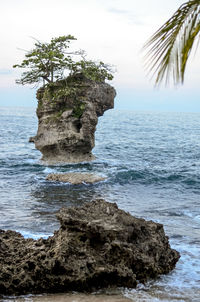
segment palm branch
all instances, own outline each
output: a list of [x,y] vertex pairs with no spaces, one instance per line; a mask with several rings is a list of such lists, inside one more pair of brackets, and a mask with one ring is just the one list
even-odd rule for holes
[[144,46],[144,48],[147,52],[145,57],[146,63],[146,68],[156,76],[156,85],[159,85],[163,80],[167,85],[172,74],[173,78],[174,84],[183,83],[186,65],[195,41],[199,38],[200,30],[200,0],[193,0],[182,4],[170,19],[162,26],[158,29]]

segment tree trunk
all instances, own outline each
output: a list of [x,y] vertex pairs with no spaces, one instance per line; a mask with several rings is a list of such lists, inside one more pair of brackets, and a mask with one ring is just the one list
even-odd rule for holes
[[49,78],[45,76],[41,77],[44,79],[42,80],[46,80],[49,84],[50,83],[53,81],[49,80]]
[[53,76],[54,72],[53,71],[53,67],[51,70],[51,82],[53,82]]

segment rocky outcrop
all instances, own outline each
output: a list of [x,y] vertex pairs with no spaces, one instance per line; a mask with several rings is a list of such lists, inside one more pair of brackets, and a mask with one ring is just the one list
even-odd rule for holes
[[90,291],[99,288],[111,286],[128,287],[132,288],[136,287],[138,281],[143,282],[150,278],[154,278],[161,274],[169,273],[174,267],[179,258],[179,253],[170,248],[168,240],[164,233],[163,226],[160,224],[136,218],[118,208],[116,204],[112,204],[101,200],[97,200],[76,208],[65,208],[61,209],[57,216],[61,224],[60,230],[54,232],[53,236],[46,239],[32,240],[34,239],[24,239],[20,234],[13,231],[0,231],[0,294],[5,295],[36,293],[46,292],[47,293],[73,291]]
[[37,110],[38,122],[38,128],[37,135],[31,139],[35,144],[36,148],[43,154],[42,160],[52,163],[65,162],[75,162],[88,161],[94,159],[94,157],[91,152],[95,144],[95,131],[99,116],[102,116],[105,111],[114,107],[114,98],[116,94],[115,89],[105,82],[95,82],[87,79],[80,74],[78,75],[69,77],[62,81],[56,83],[52,86],[42,87],[37,92],[38,106]]
[[46,180],[52,181],[65,182],[75,185],[83,184],[83,183],[87,184],[91,184],[99,182],[105,180],[106,178],[94,174],[88,173],[80,173],[76,172],[72,173],[52,173],[48,175],[47,174]]

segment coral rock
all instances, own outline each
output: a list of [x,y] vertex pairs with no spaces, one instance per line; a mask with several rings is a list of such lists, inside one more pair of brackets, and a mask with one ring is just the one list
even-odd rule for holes
[[95,131],[99,116],[102,116],[105,111],[114,107],[114,98],[116,94],[115,89],[105,82],[99,83],[91,81],[79,75],[79,77],[69,77],[64,81],[57,82],[53,87],[42,87],[37,92],[38,106],[37,110],[38,122],[38,129],[37,134],[34,138],[35,146],[43,155],[42,160],[50,163],[91,161],[94,157],[91,152],[95,144]]
[[72,184],[74,185],[83,184],[81,183],[91,184],[105,180],[106,178],[94,174],[88,173],[80,173],[76,172],[74,173],[52,173],[48,175],[47,174],[46,180],[63,182],[67,182]]
[[34,239],[25,239],[19,233],[12,231],[0,231],[0,294],[5,295],[36,293],[40,293],[44,292],[49,293],[73,291],[89,291],[104,287],[114,286],[135,288],[138,282],[144,282],[150,278],[154,278],[161,274],[165,274],[171,271],[174,267],[179,258],[179,253],[171,248],[168,241],[168,237],[166,237],[162,225],[154,222],[136,218],[118,208],[116,204],[109,203],[102,200],[96,200],[79,207],[61,209],[57,216],[61,224],[60,230],[54,232],[53,236],[46,239],[32,240]]

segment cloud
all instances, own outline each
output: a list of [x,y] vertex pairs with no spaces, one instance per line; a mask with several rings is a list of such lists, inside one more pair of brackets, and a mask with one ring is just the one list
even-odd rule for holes
[[[79,39],[73,43],[72,47],[78,49],[85,49],[88,54],[88,58],[109,62],[117,67],[113,84],[118,90],[123,89],[131,90],[134,99],[134,90],[138,88],[141,92],[145,89],[153,89],[153,83],[149,83],[143,68],[143,54],[141,54],[141,49],[143,45],[149,38],[172,14],[184,0],[170,0],[166,1],[152,0],[135,1],[131,0],[45,0],[7,0],[5,1],[0,1],[0,10],[2,14],[0,21],[1,28],[7,28],[1,34],[0,63],[0,94],[2,89],[8,91],[12,89],[16,89],[15,79],[20,78],[22,70],[12,69],[13,64],[19,64],[24,58],[24,51],[20,51],[19,48],[30,50],[34,47],[34,41],[28,37],[33,36],[40,40],[48,42],[53,37],[57,37],[61,35],[71,34]],[[187,70],[184,89],[188,90],[190,86],[194,89],[198,88],[200,63],[200,53],[196,55],[195,60],[191,60]],[[26,87],[22,87],[17,91],[23,92]],[[126,96],[122,97],[123,101]],[[136,96],[136,100],[140,98]],[[4,100],[6,96],[4,93]]]
[[119,9],[111,7],[112,8],[108,8],[107,12],[108,11],[112,13],[119,14],[125,14],[125,15],[129,14],[129,11],[127,10]]
[[134,14],[129,10],[126,10],[113,7],[110,7],[105,10],[109,13],[110,13],[123,16],[130,22],[133,24],[139,25],[143,25],[145,23],[143,22]]

